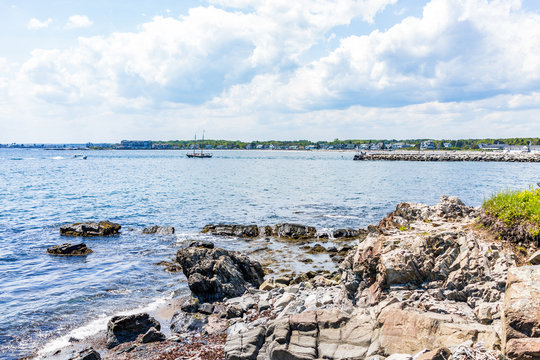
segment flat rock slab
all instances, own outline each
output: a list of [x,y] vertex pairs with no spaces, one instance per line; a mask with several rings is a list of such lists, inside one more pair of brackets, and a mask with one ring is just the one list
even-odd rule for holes
[[208,224],[203,228],[202,233],[208,233],[219,236],[231,236],[245,238],[251,238],[258,237],[260,233],[257,225],[249,225],[227,224],[218,224],[216,225],[212,224]]
[[65,244],[53,246],[47,249],[47,253],[51,255],[70,256],[82,256],[90,254],[93,252],[91,249],[87,248],[84,243],[76,244],[65,243]]
[[142,233],[147,234],[170,235],[171,235],[175,233],[175,228],[170,226],[159,226],[155,225],[153,226],[147,227],[143,229]]
[[107,236],[118,235],[121,228],[121,225],[107,221],[101,221],[99,222],[94,222],[76,223],[64,225],[60,227],[60,234],[63,236],[81,236],[85,237],[102,236]]

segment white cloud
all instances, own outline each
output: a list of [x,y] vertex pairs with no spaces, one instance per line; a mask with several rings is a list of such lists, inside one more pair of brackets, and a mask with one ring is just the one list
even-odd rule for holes
[[93,25],[93,22],[85,15],[73,15],[69,17],[68,21],[65,26],[66,29],[84,28],[89,27]]
[[31,30],[35,30],[45,28],[46,28],[54,21],[50,18],[46,19],[48,20],[42,21],[38,20],[37,18],[33,18],[28,22],[27,27],[27,28]]
[[[156,17],[141,25],[136,32],[114,33],[110,35],[79,38],[76,46],[68,49],[37,50],[9,77],[0,75],[0,92],[7,97],[0,115],[0,122],[12,113],[18,119],[27,117],[34,126],[45,115],[68,130],[76,117],[89,129],[84,134],[101,134],[106,127],[115,136],[129,128],[155,138],[192,129],[191,119],[209,122],[205,127],[225,137],[255,137],[258,131],[276,138],[288,138],[305,134],[314,138],[335,137],[426,137],[450,135],[461,136],[517,136],[540,131],[536,121],[540,100],[540,48],[535,40],[540,38],[540,16],[523,11],[517,0],[430,0],[420,17],[409,17],[385,30],[375,30],[369,34],[339,35],[353,20],[376,21],[376,15],[397,0],[296,0],[211,0],[212,6],[193,8],[181,18]],[[70,24],[92,24],[84,15],[70,16]],[[336,37],[337,47],[330,47],[329,37]],[[319,53],[309,50],[319,47]]]

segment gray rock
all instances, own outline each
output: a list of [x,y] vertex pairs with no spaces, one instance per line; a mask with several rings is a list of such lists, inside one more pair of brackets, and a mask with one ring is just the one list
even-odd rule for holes
[[101,356],[100,355],[97,351],[90,347],[90,348],[84,350],[79,352],[76,356],[70,359],[71,360],[101,360]]
[[233,304],[227,307],[226,316],[229,319],[234,318],[238,318],[242,317],[244,313],[244,309],[240,305],[236,304]]
[[141,339],[141,342],[144,343],[160,342],[165,340],[166,338],[164,334],[152,327],[145,333]]
[[108,349],[115,347],[121,343],[133,341],[140,335],[144,334],[152,327],[160,331],[160,325],[158,321],[151,317],[146,313],[145,313],[126,316],[115,316],[110,319],[107,326],[106,344]]
[[333,231],[333,237],[336,238],[354,238],[359,236],[359,234],[358,230],[352,229],[338,229]]
[[261,326],[243,333],[237,333],[233,335],[228,335],[225,347],[226,360],[256,360],[259,353],[259,351],[265,340],[265,327]]
[[214,309],[214,304],[204,303],[199,306],[198,311],[203,314],[209,315],[213,313]]
[[108,236],[115,235],[119,234],[119,230],[121,229],[121,225],[107,221],[102,221],[100,222],[95,222],[77,223],[66,225],[60,226],[60,234],[63,236],[83,236],[87,237],[96,236]]
[[540,265],[540,250],[538,250],[533,254],[531,255],[527,261],[529,263],[532,265]]
[[239,253],[218,248],[211,249],[200,247],[191,247],[178,250],[177,255],[177,261],[182,267],[183,273],[187,277],[189,286],[194,296],[198,298],[201,302],[211,302],[239,296],[243,294],[250,285],[257,288],[262,284],[264,276],[262,266],[257,262],[251,260],[246,256]]
[[190,332],[198,332],[202,330],[204,326],[208,323],[207,317],[201,314],[189,314],[182,311],[178,311],[172,316],[170,328],[173,333],[182,334]]
[[257,225],[248,225],[226,224],[221,224],[213,225],[215,224],[210,224],[205,226],[201,232],[204,233],[210,233],[214,235],[223,236],[232,236],[244,238],[253,238],[259,236],[259,229]]
[[197,240],[189,243],[187,247],[200,247],[205,248],[212,249],[214,248],[214,244],[212,242],[208,241],[201,240]]
[[47,249],[47,253],[51,255],[74,256],[82,256],[90,254],[93,252],[91,249],[87,248],[84,243],[78,244],[73,244],[65,243],[65,244],[54,246]]
[[166,226],[164,227],[155,225],[153,226],[147,227],[143,229],[142,233],[147,234],[148,234],[171,235],[175,233],[175,228],[173,227]]
[[284,238],[297,239],[312,239],[316,237],[316,228],[299,224],[281,223],[283,224],[276,224],[275,228],[277,236]]

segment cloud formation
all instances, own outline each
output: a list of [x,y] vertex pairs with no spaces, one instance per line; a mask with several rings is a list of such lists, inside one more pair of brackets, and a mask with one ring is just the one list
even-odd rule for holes
[[48,20],[41,21],[36,18],[32,18],[29,22],[28,21],[27,28],[31,30],[35,30],[45,28],[46,28],[54,21],[50,18],[46,19]]
[[[209,0],[209,6],[194,7],[182,17],[156,17],[138,27],[137,31],[78,38],[77,45],[68,49],[35,49],[12,77],[0,75],[0,91],[7,88],[13,103],[28,103],[26,117],[35,118],[42,107],[47,107],[61,124],[79,116],[90,134],[109,119],[141,118],[137,123],[141,134],[153,134],[153,138],[165,138],[169,133],[193,132],[193,122],[205,121],[224,136],[251,138],[258,133],[285,138],[310,135],[314,138],[355,137],[430,137],[452,135],[456,137],[511,136],[527,135],[540,129],[534,118],[538,115],[540,76],[540,48],[534,40],[540,38],[540,15],[525,11],[518,0],[432,0],[427,2],[420,16],[401,19],[387,29],[376,29],[368,33],[355,32],[353,26],[343,36],[343,30],[356,20],[377,26],[377,16],[399,1],[395,0],[296,0]],[[92,22],[85,15],[75,15],[70,18],[71,27],[91,26]]]
[[73,15],[69,17],[68,21],[65,26],[66,30],[67,29],[86,28],[92,26],[93,22],[85,15]]

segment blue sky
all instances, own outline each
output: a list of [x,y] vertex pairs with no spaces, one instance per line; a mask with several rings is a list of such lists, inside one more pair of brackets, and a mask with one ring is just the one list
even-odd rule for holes
[[230,139],[297,139],[328,140],[336,138],[445,138],[540,136],[540,2],[531,0],[294,0],[128,1],[0,1],[0,143],[21,142],[115,142],[124,139],[188,139],[205,128],[208,137]]

